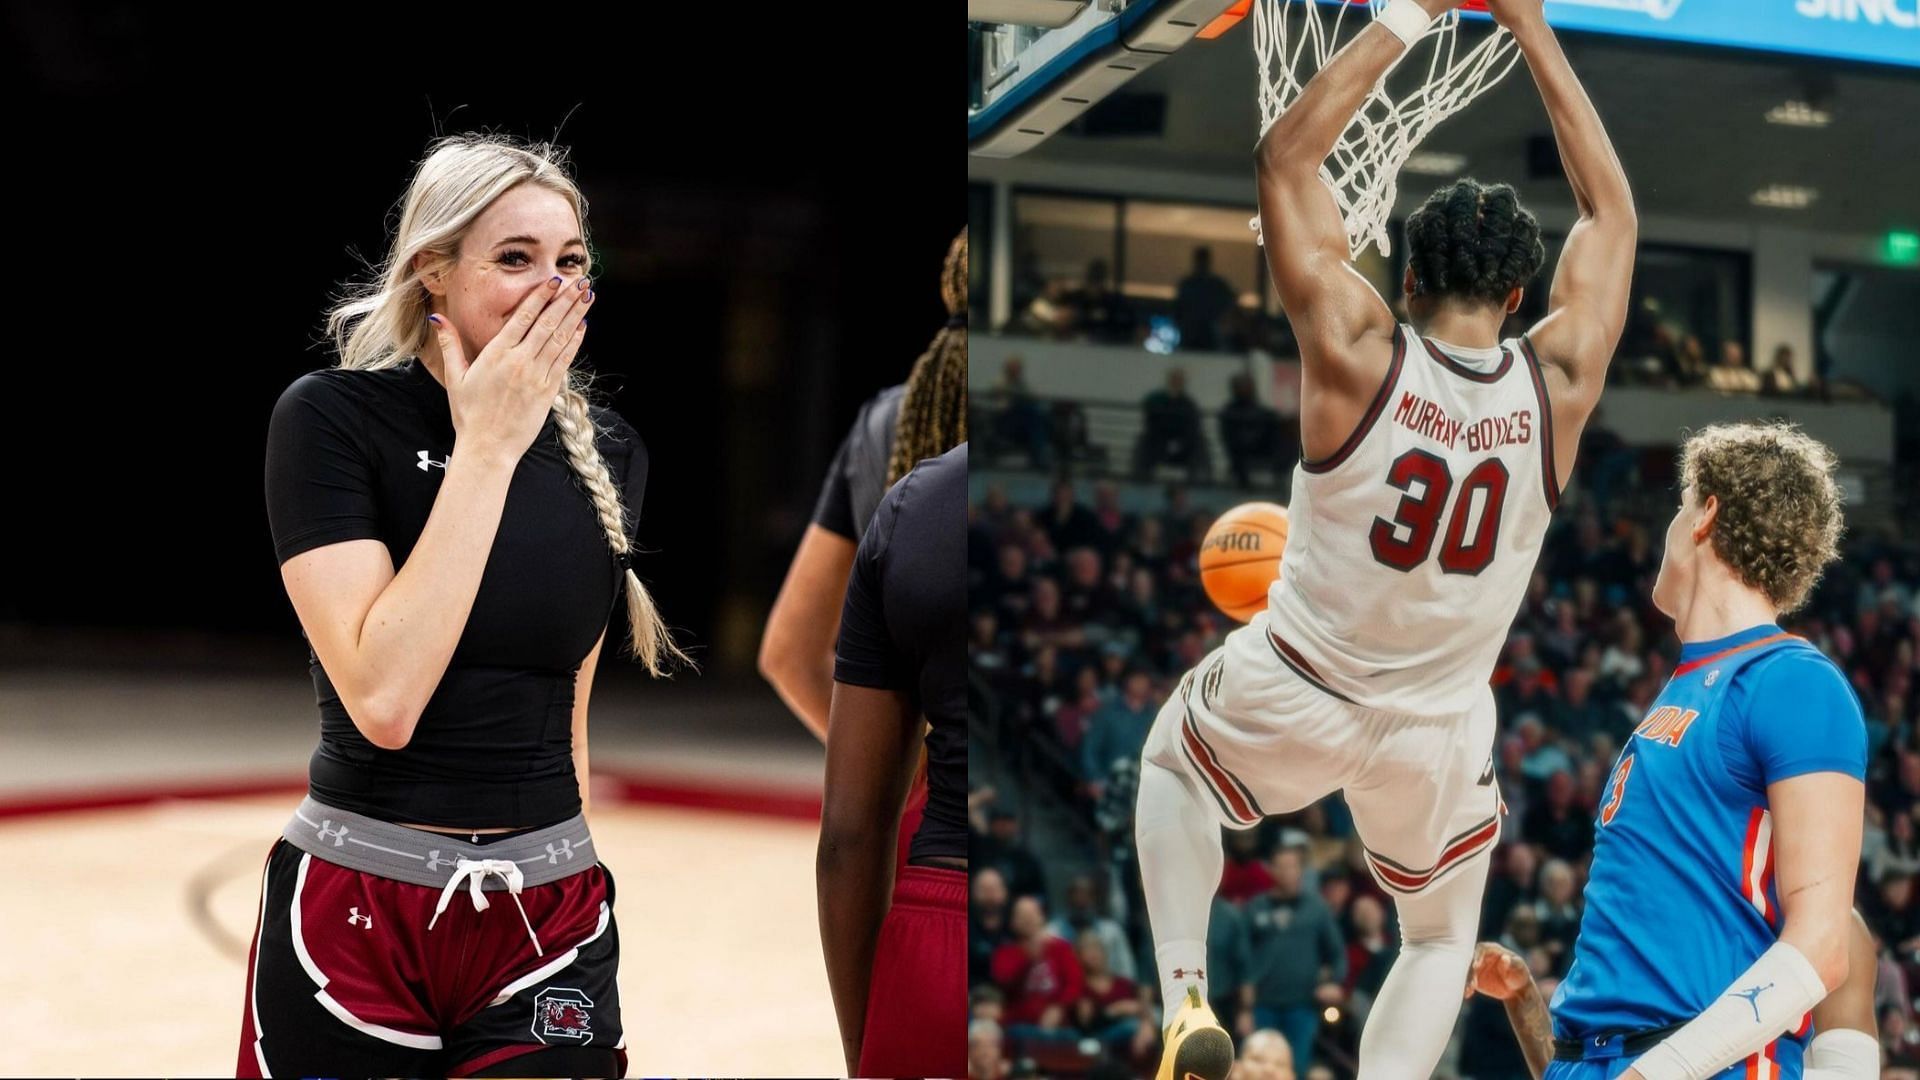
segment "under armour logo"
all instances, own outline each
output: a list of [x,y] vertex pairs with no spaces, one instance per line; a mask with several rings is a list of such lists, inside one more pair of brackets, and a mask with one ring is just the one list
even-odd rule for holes
[[349,830],[345,825],[334,829],[330,819],[323,819],[317,833],[318,839],[323,841],[331,839],[335,847],[343,846],[344,840]]
[[1173,972],[1173,977],[1177,979],[1185,978],[1191,976],[1197,979],[1201,979],[1205,978],[1204,969],[1188,969],[1176,968]]
[[1709,687],[1713,685],[1720,673],[1720,670],[1716,668],[1709,671],[1704,681],[1704,685]]
[[1746,998],[1754,1011],[1754,1018],[1756,1023],[1761,1022],[1757,1007],[1757,997],[1765,991],[1773,987],[1774,983],[1769,983],[1764,986],[1757,986],[1747,990],[1735,991],[1726,996],[1736,996]]
[[349,921],[350,925],[364,924],[365,929],[371,929],[373,922],[371,915],[360,916],[357,906],[350,908],[350,914]]
[[436,872],[440,866],[454,867],[458,865],[458,859],[442,859],[439,849],[433,849],[428,852],[428,861],[425,868],[430,872]]
[[546,845],[547,858],[550,865],[555,865],[563,857],[570,861],[574,854],[570,839],[563,838],[558,844],[550,843]]
[[417,452],[418,459],[417,468],[424,472],[433,467],[437,467],[444,470],[447,466],[448,457],[437,461],[433,461],[428,450],[422,450]]

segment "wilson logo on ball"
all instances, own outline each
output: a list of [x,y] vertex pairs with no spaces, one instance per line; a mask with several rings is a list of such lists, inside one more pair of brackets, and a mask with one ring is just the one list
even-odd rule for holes
[[1289,531],[1286,508],[1267,501],[1239,505],[1221,515],[1209,530],[1198,552],[1198,571],[1207,596],[1225,615],[1245,623],[1266,606],[1268,589],[1281,574],[1280,564]]
[[1255,531],[1243,531],[1210,536],[1203,545],[1203,550],[1234,551],[1260,551],[1262,544],[1262,535]]

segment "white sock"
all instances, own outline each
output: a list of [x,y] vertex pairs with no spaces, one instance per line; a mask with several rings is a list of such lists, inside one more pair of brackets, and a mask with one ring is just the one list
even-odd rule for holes
[[1155,953],[1158,965],[1164,1005],[1162,1027],[1168,1024],[1184,1002],[1187,987],[1198,986],[1202,1003],[1209,1002],[1208,982],[1205,973],[1205,940],[1186,939],[1166,942],[1158,945]]
[[1225,866],[1218,818],[1188,776],[1148,757],[1142,763],[1136,807],[1136,841],[1163,998],[1163,1025],[1178,1009],[1188,986],[1199,986],[1203,1003],[1208,999],[1205,944],[1211,908]]
[[1366,1022],[1361,1039],[1358,1076],[1364,1078],[1432,1075],[1454,1029],[1473,954],[1490,859],[1484,852],[1420,894],[1395,898],[1402,936],[1401,947]]

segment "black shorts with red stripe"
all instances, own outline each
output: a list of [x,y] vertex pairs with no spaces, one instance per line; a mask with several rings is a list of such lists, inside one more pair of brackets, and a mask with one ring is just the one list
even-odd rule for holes
[[503,891],[487,891],[488,909],[477,911],[463,887],[435,921],[439,890],[336,865],[280,840],[274,844],[265,867],[260,914],[251,950],[236,1076],[625,1075],[626,1059],[617,986],[618,939],[612,919],[614,881],[602,863],[546,884],[527,886],[515,899]]

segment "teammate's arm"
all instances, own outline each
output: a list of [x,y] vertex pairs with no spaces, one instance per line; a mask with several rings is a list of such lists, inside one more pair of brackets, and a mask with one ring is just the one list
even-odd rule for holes
[[826,739],[833,682],[833,643],[839,631],[840,610],[856,549],[854,541],[818,524],[809,524],[768,617],[758,659],[760,671],[799,718],[821,741]]
[[[1512,33],[1533,76],[1550,119],[1579,216],[1566,239],[1549,292],[1548,313],[1527,335],[1545,366],[1549,392],[1562,415],[1585,419],[1600,396],[1607,368],[1624,327],[1637,237],[1637,218],[1627,178],[1600,119],[1542,13],[1542,0],[1489,0],[1494,18]],[[1576,441],[1569,438],[1559,449],[1565,466],[1570,468]]]
[[1502,1002],[1533,1079],[1540,1080],[1553,1054],[1551,1021],[1547,1005],[1524,959],[1514,952],[1492,942],[1480,942],[1477,948],[1470,972],[1466,997],[1477,991]]
[[[1371,337],[1388,349],[1396,322],[1388,306],[1350,260],[1346,231],[1336,200],[1320,176],[1321,166],[1373,87],[1406,50],[1404,43],[1383,25],[1369,25],[1312,77],[1294,104],[1269,127],[1255,148],[1261,233],[1268,266],[1284,310],[1298,340],[1307,379],[1329,385],[1337,394],[1365,402],[1377,388],[1379,371],[1368,374],[1360,365],[1339,362],[1361,339]],[[1458,5],[1461,0],[1416,0],[1432,18]],[[1331,436],[1335,444],[1348,433],[1342,429]]]
[[816,863],[818,916],[828,976],[850,1077],[857,1074],[871,974],[880,926],[887,908],[900,813],[921,741],[921,729],[906,693],[836,682],[833,688],[821,824]]

